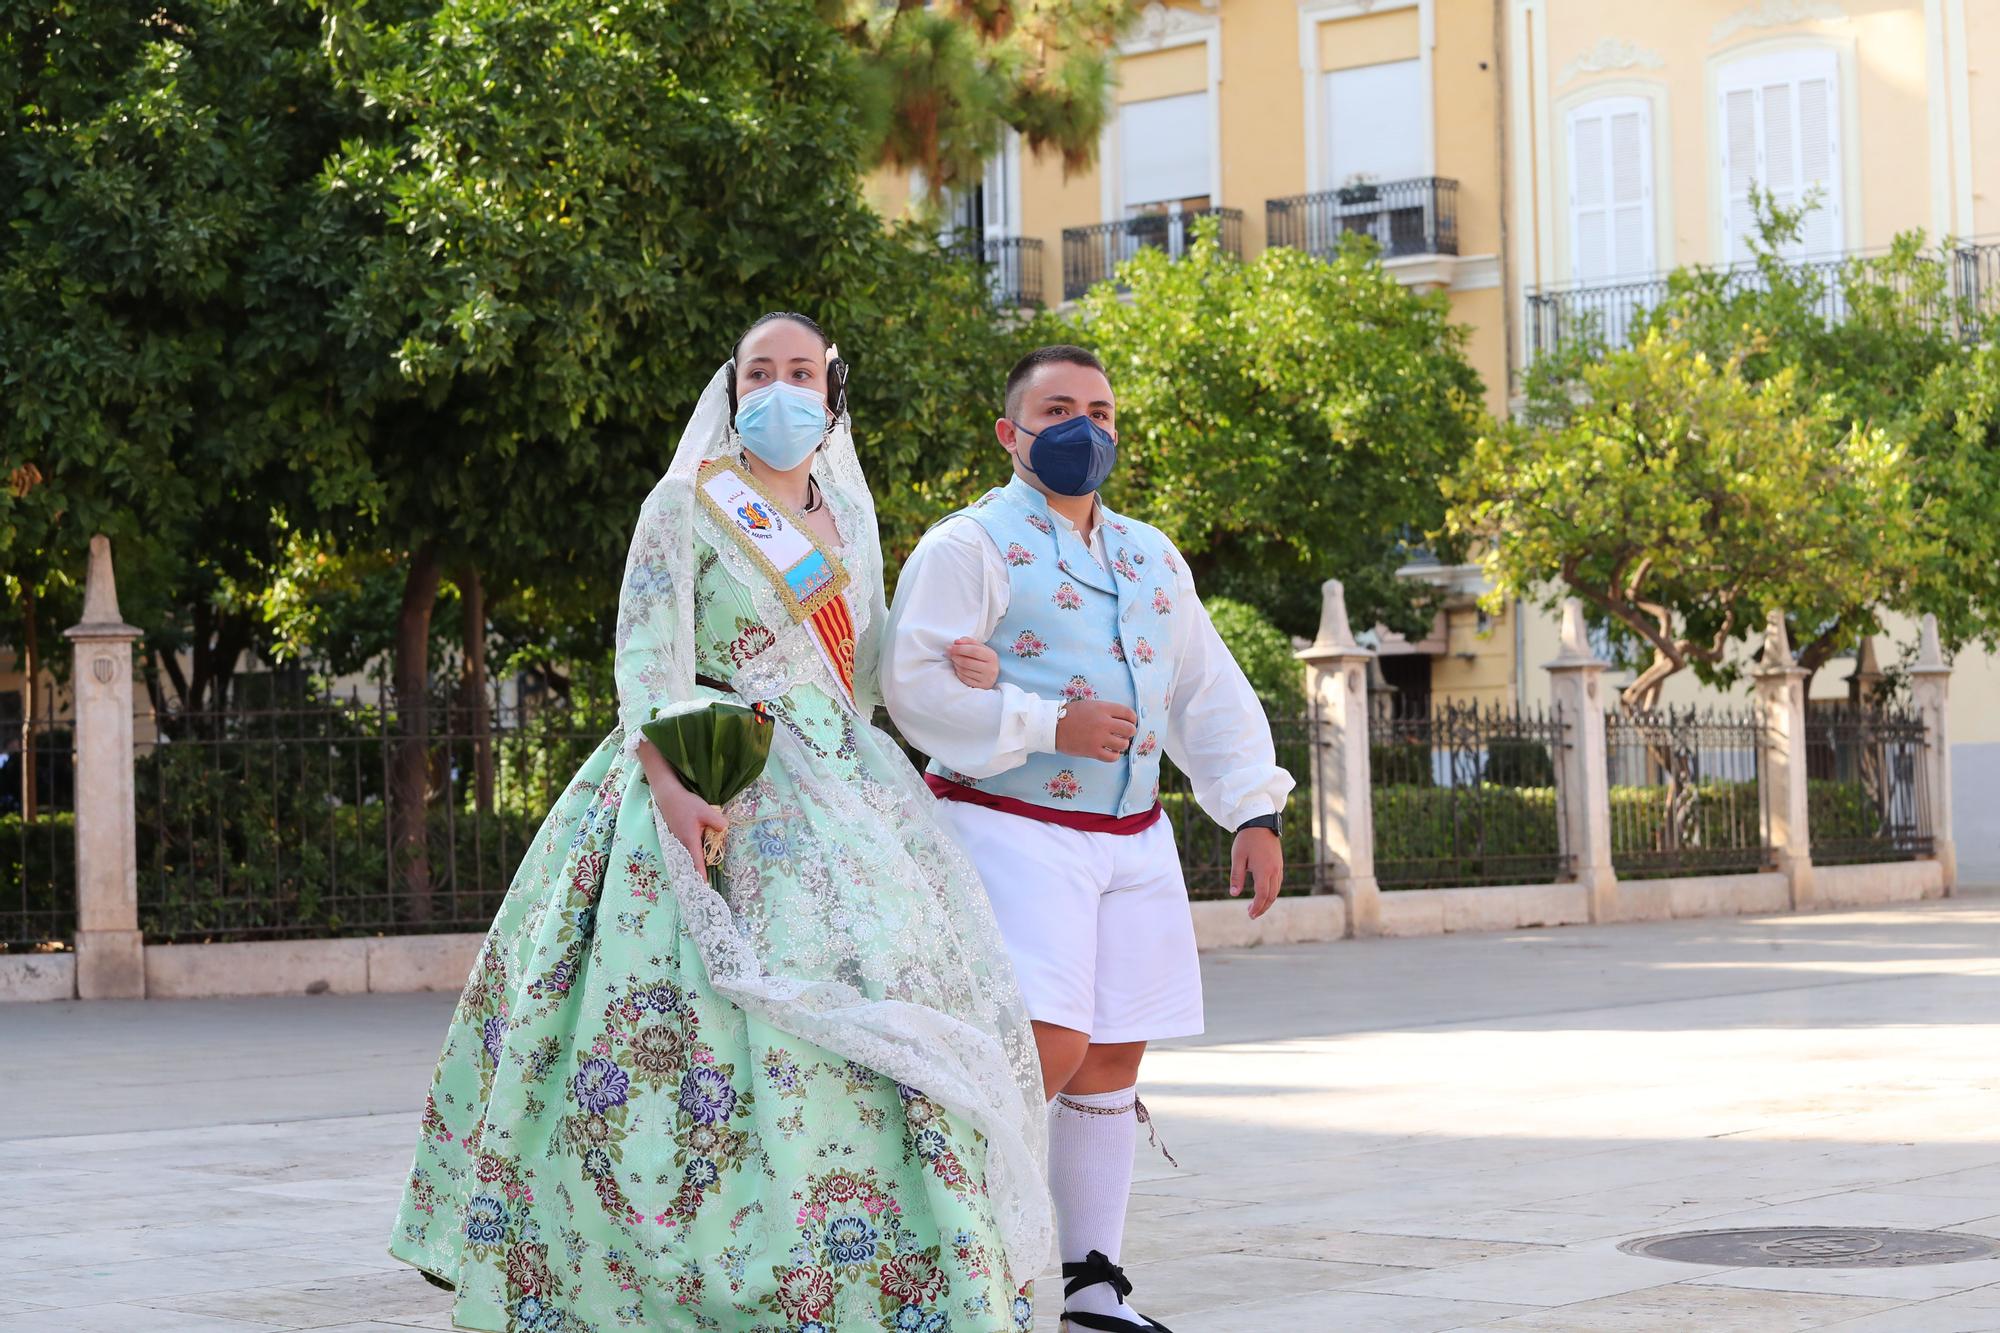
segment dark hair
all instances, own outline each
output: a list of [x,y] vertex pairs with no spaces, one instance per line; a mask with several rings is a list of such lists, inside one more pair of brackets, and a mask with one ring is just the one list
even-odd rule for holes
[[785,311],[774,311],[762,315],[746,328],[733,345],[731,356],[732,362],[740,358],[742,343],[759,328],[776,321],[789,321],[804,327],[816,336],[824,348],[830,346],[830,341],[816,321],[800,313]]
[[1065,344],[1038,347],[1022,357],[1008,374],[1005,385],[1004,404],[1009,419],[1020,416],[1018,399],[1027,382],[1040,367],[1055,364],[1071,364],[1095,370],[1109,377],[1103,363],[1093,352],[1080,346]]
[[[760,316],[740,334],[732,349],[726,388],[732,418],[737,406],[736,375],[742,344],[758,329],[775,321],[789,321],[807,329],[819,339],[823,349],[831,349],[832,343],[817,322],[802,313],[786,311],[773,311]],[[836,358],[827,366],[829,406],[836,418],[847,412],[847,371],[844,363]]]

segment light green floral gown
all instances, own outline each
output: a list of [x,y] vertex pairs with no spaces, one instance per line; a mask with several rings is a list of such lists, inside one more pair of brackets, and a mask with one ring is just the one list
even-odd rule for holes
[[[994,1188],[993,1138],[1023,1133],[1040,1097],[1030,1084],[1018,1109],[1000,1090],[1033,1055],[977,879],[931,815],[929,795],[897,747],[850,709],[802,626],[773,622],[754,575],[704,519],[692,525],[694,669],[769,702],[777,729],[767,774],[731,806],[722,897],[708,892],[677,842],[664,847],[646,782],[621,725],[580,769],[542,828],[497,916],[448,1030],[390,1251],[457,1290],[453,1317],[462,1328],[544,1333],[707,1328],[728,1333],[1003,1332],[1031,1325],[1022,1283],[1040,1266],[1045,1200],[1006,1199]],[[625,592],[668,575],[636,546]],[[1013,1272],[1004,1241],[1011,1212],[1029,1271]],[[857,621],[880,597],[856,571]],[[621,634],[621,654],[644,655],[646,633]],[[926,1065],[953,1042],[975,1054]]]

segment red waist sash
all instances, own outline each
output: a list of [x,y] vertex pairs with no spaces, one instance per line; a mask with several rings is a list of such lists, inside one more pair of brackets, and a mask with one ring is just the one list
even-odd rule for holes
[[925,782],[939,799],[959,801],[1081,831],[1129,835],[1140,833],[1153,825],[1162,816],[1163,808],[1157,801],[1150,809],[1130,816],[1118,816],[1053,808],[1011,797],[990,793],[925,772]]

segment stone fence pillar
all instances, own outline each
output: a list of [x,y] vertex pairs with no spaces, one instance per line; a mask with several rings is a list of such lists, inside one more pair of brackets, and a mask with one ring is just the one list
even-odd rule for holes
[[1380,932],[1379,888],[1375,876],[1368,724],[1369,700],[1367,669],[1375,654],[1354,640],[1345,610],[1343,586],[1335,579],[1322,584],[1322,616],[1314,644],[1296,654],[1305,665],[1307,694],[1319,717],[1319,738],[1313,764],[1313,827],[1321,861],[1333,869],[1335,891],[1344,899],[1349,935],[1374,936]]
[[1557,799],[1561,804],[1560,830],[1578,883],[1586,888],[1591,922],[1617,919],[1617,883],[1611,852],[1608,766],[1604,704],[1600,679],[1609,664],[1598,658],[1589,646],[1581,603],[1577,598],[1564,599],[1559,655],[1543,667],[1551,675],[1551,693],[1564,729],[1566,743],[1556,750]]
[[117,603],[109,540],[99,534],[92,538],[82,621],[65,632],[74,650],[77,949],[77,988],[80,998],[142,998],[145,993],[144,945],[137,923],[132,670],[132,649],[141,632],[122,621]]
[[1956,883],[1956,861],[1953,829],[1948,694],[1951,669],[1942,659],[1935,616],[1928,613],[1922,617],[1918,661],[1911,669],[1913,702],[1925,726],[1925,743],[1921,761],[1925,766],[1925,787],[1929,804],[1935,858],[1940,865],[1945,893],[1952,894]]
[[1768,619],[1760,666],[1753,672],[1763,729],[1760,801],[1767,842],[1774,848],[1778,867],[1788,878],[1793,909],[1812,908],[1817,900],[1810,852],[1805,683],[1809,672],[1798,666],[1792,653],[1782,612],[1773,611]]

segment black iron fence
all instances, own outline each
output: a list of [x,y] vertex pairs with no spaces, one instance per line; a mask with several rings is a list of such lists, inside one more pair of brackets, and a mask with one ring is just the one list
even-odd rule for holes
[[70,723],[39,719],[32,723],[12,722],[0,738],[0,952],[64,949],[73,942],[75,923],[74,737]]
[[1925,762],[1926,732],[1920,715],[1906,710],[1838,707],[1810,711],[1807,722],[1808,822],[1812,860],[1830,864],[1908,860],[1933,854],[1934,838]]
[[1205,208],[1171,213],[1144,213],[1118,221],[1066,229],[1063,234],[1064,300],[1080,299],[1095,284],[1114,278],[1117,265],[1147,248],[1163,250],[1178,258],[1193,242],[1197,220],[1214,216],[1218,221],[1218,243],[1222,250],[1239,257],[1242,252],[1242,210],[1231,208]]
[[[1304,714],[1273,714],[1268,720],[1278,764],[1293,776],[1295,785],[1281,819],[1285,863],[1284,890],[1288,895],[1330,890],[1332,880],[1320,858],[1312,827],[1312,794],[1321,723],[1316,706]],[[1201,899],[1228,897],[1234,832],[1219,826],[1198,807],[1189,780],[1170,761],[1162,760],[1159,798],[1172,825],[1190,898]]]
[[1383,258],[1457,254],[1456,201],[1457,181],[1445,178],[1426,177],[1385,182],[1354,183],[1337,189],[1267,201],[1267,243],[1273,246],[1290,246],[1324,258],[1334,254],[1348,234],[1362,234],[1374,238]]
[[135,773],[140,927],[151,942],[211,941],[485,929],[533,835],[564,786],[613,725],[611,714],[559,704],[467,707],[433,702],[409,737],[398,708],[353,698],[250,711],[142,716]]
[[1753,711],[1699,711],[1691,709],[1613,710],[1605,717],[1613,866],[1620,878],[1756,871],[1772,863],[1760,802],[1762,722]]
[[[1956,323],[1969,337],[2000,309],[2000,243],[1960,247],[1921,265],[1928,273],[1868,267],[1868,258],[1855,255],[1790,265],[1793,272],[1813,276],[1818,283],[1817,313],[1830,324],[1847,319],[1855,306],[1849,279],[1860,277],[1867,291],[1886,293],[1890,300],[1905,302],[1918,317],[1930,323]],[[1668,297],[1671,279],[1667,275],[1543,288],[1526,295],[1529,356],[1549,353],[1578,340],[1595,338],[1615,347],[1628,341],[1648,313]],[[1755,264],[1741,264],[1711,272],[1718,295],[1725,298],[1755,289],[1765,280]]]
[[1570,864],[1556,785],[1556,753],[1566,742],[1560,713],[1440,702],[1421,710],[1379,706],[1370,718],[1371,793],[1377,882],[1385,889],[1554,882],[1568,875]]

